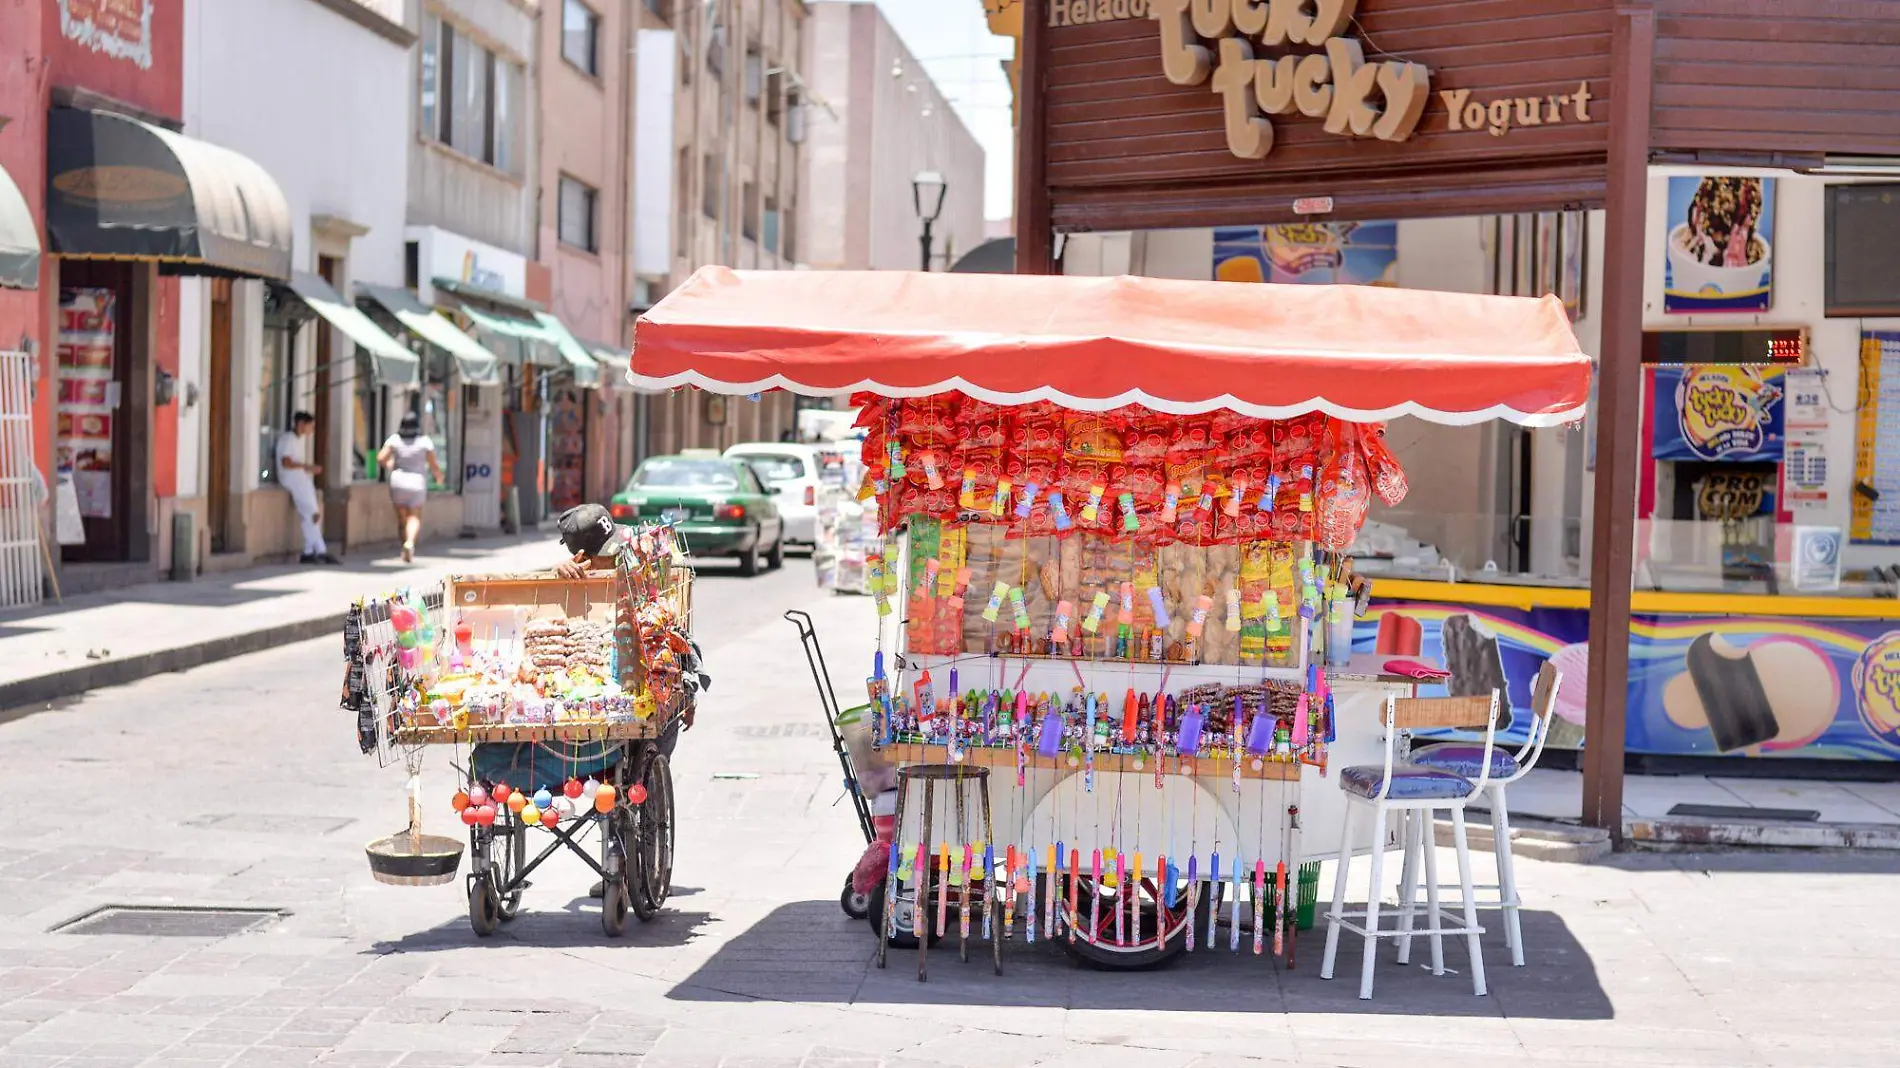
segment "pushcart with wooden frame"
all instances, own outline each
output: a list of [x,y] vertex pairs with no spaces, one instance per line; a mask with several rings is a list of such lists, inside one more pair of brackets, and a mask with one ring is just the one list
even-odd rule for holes
[[[603,881],[602,927],[610,938],[623,934],[629,912],[644,922],[658,914],[670,896],[675,832],[674,796],[666,740],[680,730],[691,709],[692,693],[652,694],[635,644],[623,633],[621,640],[622,683],[630,692],[654,697],[651,714],[623,721],[576,721],[539,724],[395,725],[389,741],[402,749],[433,745],[616,743],[621,751],[605,781],[615,787],[615,803],[609,812],[586,811],[552,828],[526,825],[504,806],[492,826],[470,826],[468,908],[471,929],[485,937],[516,916],[533,872],[561,850],[580,857]],[[579,581],[538,573],[449,576],[444,583],[443,604],[447,613],[484,608],[527,608],[529,617],[597,618],[610,614],[621,627],[630,626],[637,601],[636,581],[624,564],[614,572],[591,572]],[[693,573],[687,568],[669,564],[658,587],[645,593],[663,601],[685,632],[691,632]],[[529,839],[537,831],[551,839],[530,858]],[[636,803],[629,796],[635,786],[644,788],[644,799]],[[597,846],[588,845],[589,832],[597,832]]]

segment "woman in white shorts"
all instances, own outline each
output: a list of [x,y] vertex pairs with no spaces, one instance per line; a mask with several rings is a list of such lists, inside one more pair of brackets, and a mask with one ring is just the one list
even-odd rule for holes
[[439,484],[444,480],[432,440],[421,433],[419,415],[412,410],[403,416],[396,434],[389,437],[378,452],[378,463],[388,472],[391,498],[403,536],[402,558],[406,562],[412,562],[421,526],[423,508],[426,502],[430,476]]

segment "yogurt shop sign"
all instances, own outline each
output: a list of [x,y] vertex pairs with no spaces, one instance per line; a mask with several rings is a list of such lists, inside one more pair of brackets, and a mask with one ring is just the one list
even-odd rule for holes
[[[1146,7],[1158,24],[1161,56],[1166,77],[1177,86],[1209,83],[1222,102],[1227,147],[1237,158],[1263,159],[1274,146],[1273,118],[1297,114],[1321,121],[1327,133],[1395,142],[1407,140],[1417,127],[1431,94],[1431,71],[1421,63],[1392,59],[1367,62],[1361,42],[1345,33],[1351,27],[1358,0],[1147,0]],[[1271,50],[1280,54],[1256,55],[1256,50]]]

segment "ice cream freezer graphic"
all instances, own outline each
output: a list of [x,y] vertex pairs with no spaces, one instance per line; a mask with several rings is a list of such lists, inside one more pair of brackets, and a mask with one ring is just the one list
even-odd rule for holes
[[[1789,756],[1842,759],[1900,759],[1900,619],[1805,620],[1788,617],[1637,615],[1632,618],[1627,704],[1627,751],[1657,755]],[[1563,675],[1549,746],[1582,748],[1586,704],[1587,611],[1576,608],[1517,608],[1377,600],[1355,629],[1355,649],[1442,659],[1454,674],[1444,688],[1453,695],[1499,690],[1503,706],[1519,710],[1499,738],[1520,744],[1528,734],[1531,685],[1543,662],[1554,662]]]

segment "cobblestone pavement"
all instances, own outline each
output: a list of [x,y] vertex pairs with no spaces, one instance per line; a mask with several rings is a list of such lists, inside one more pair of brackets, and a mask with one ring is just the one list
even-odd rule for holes
[[[1250,956],[1199,953],[1160,973],[1126,975],[1077,970],[1047,944],[1009,946],[1004,978],[940,952],[924,986],[902,956],[885,972],[872,967],[869,930],[838,911],[838,888],[861,846],[785,608],[807,607],[817,620],[841,688],[850,689],[868,661],[869,603],[815,595],[799,562],[760,580],[708,576],[701,584],[700,626],[717,682],[678,757],[679,851],[672,908],[616,942],[603,938],[579,862],[555,863],[530,891],[522,917],[486,941],[469,933],[461,887],[389,888],[369,879],[360,846],[402,823],[402,775],[356,753],[349,716],[335,710],[338,642],[320,640],[109,690],[0,725],[0,1067],[65,1065],[524,1065],[767,1068],[1129,1066],[1589,1064],[1894,1065],[1900,1028],[1888,990],[1900,949],[1889,915],[1900,864],[1846,854],[1641,855],[1590,868],[1521,861],[1530,967],[1511,969],[1500,938],[1487,935],[1492,996],[1474,999],[1465,980],[1382,962],[1376,1001],[1358,1002],[1354,983],[1318,981],[1319,931],[1302,938],[1300,970],[1289,974]],[[240,905],[288,910],[262,930],[220,939],[53,933],[56,926],[105,904]],[[450,831],[445,753],[425,782],[433,830]]]

